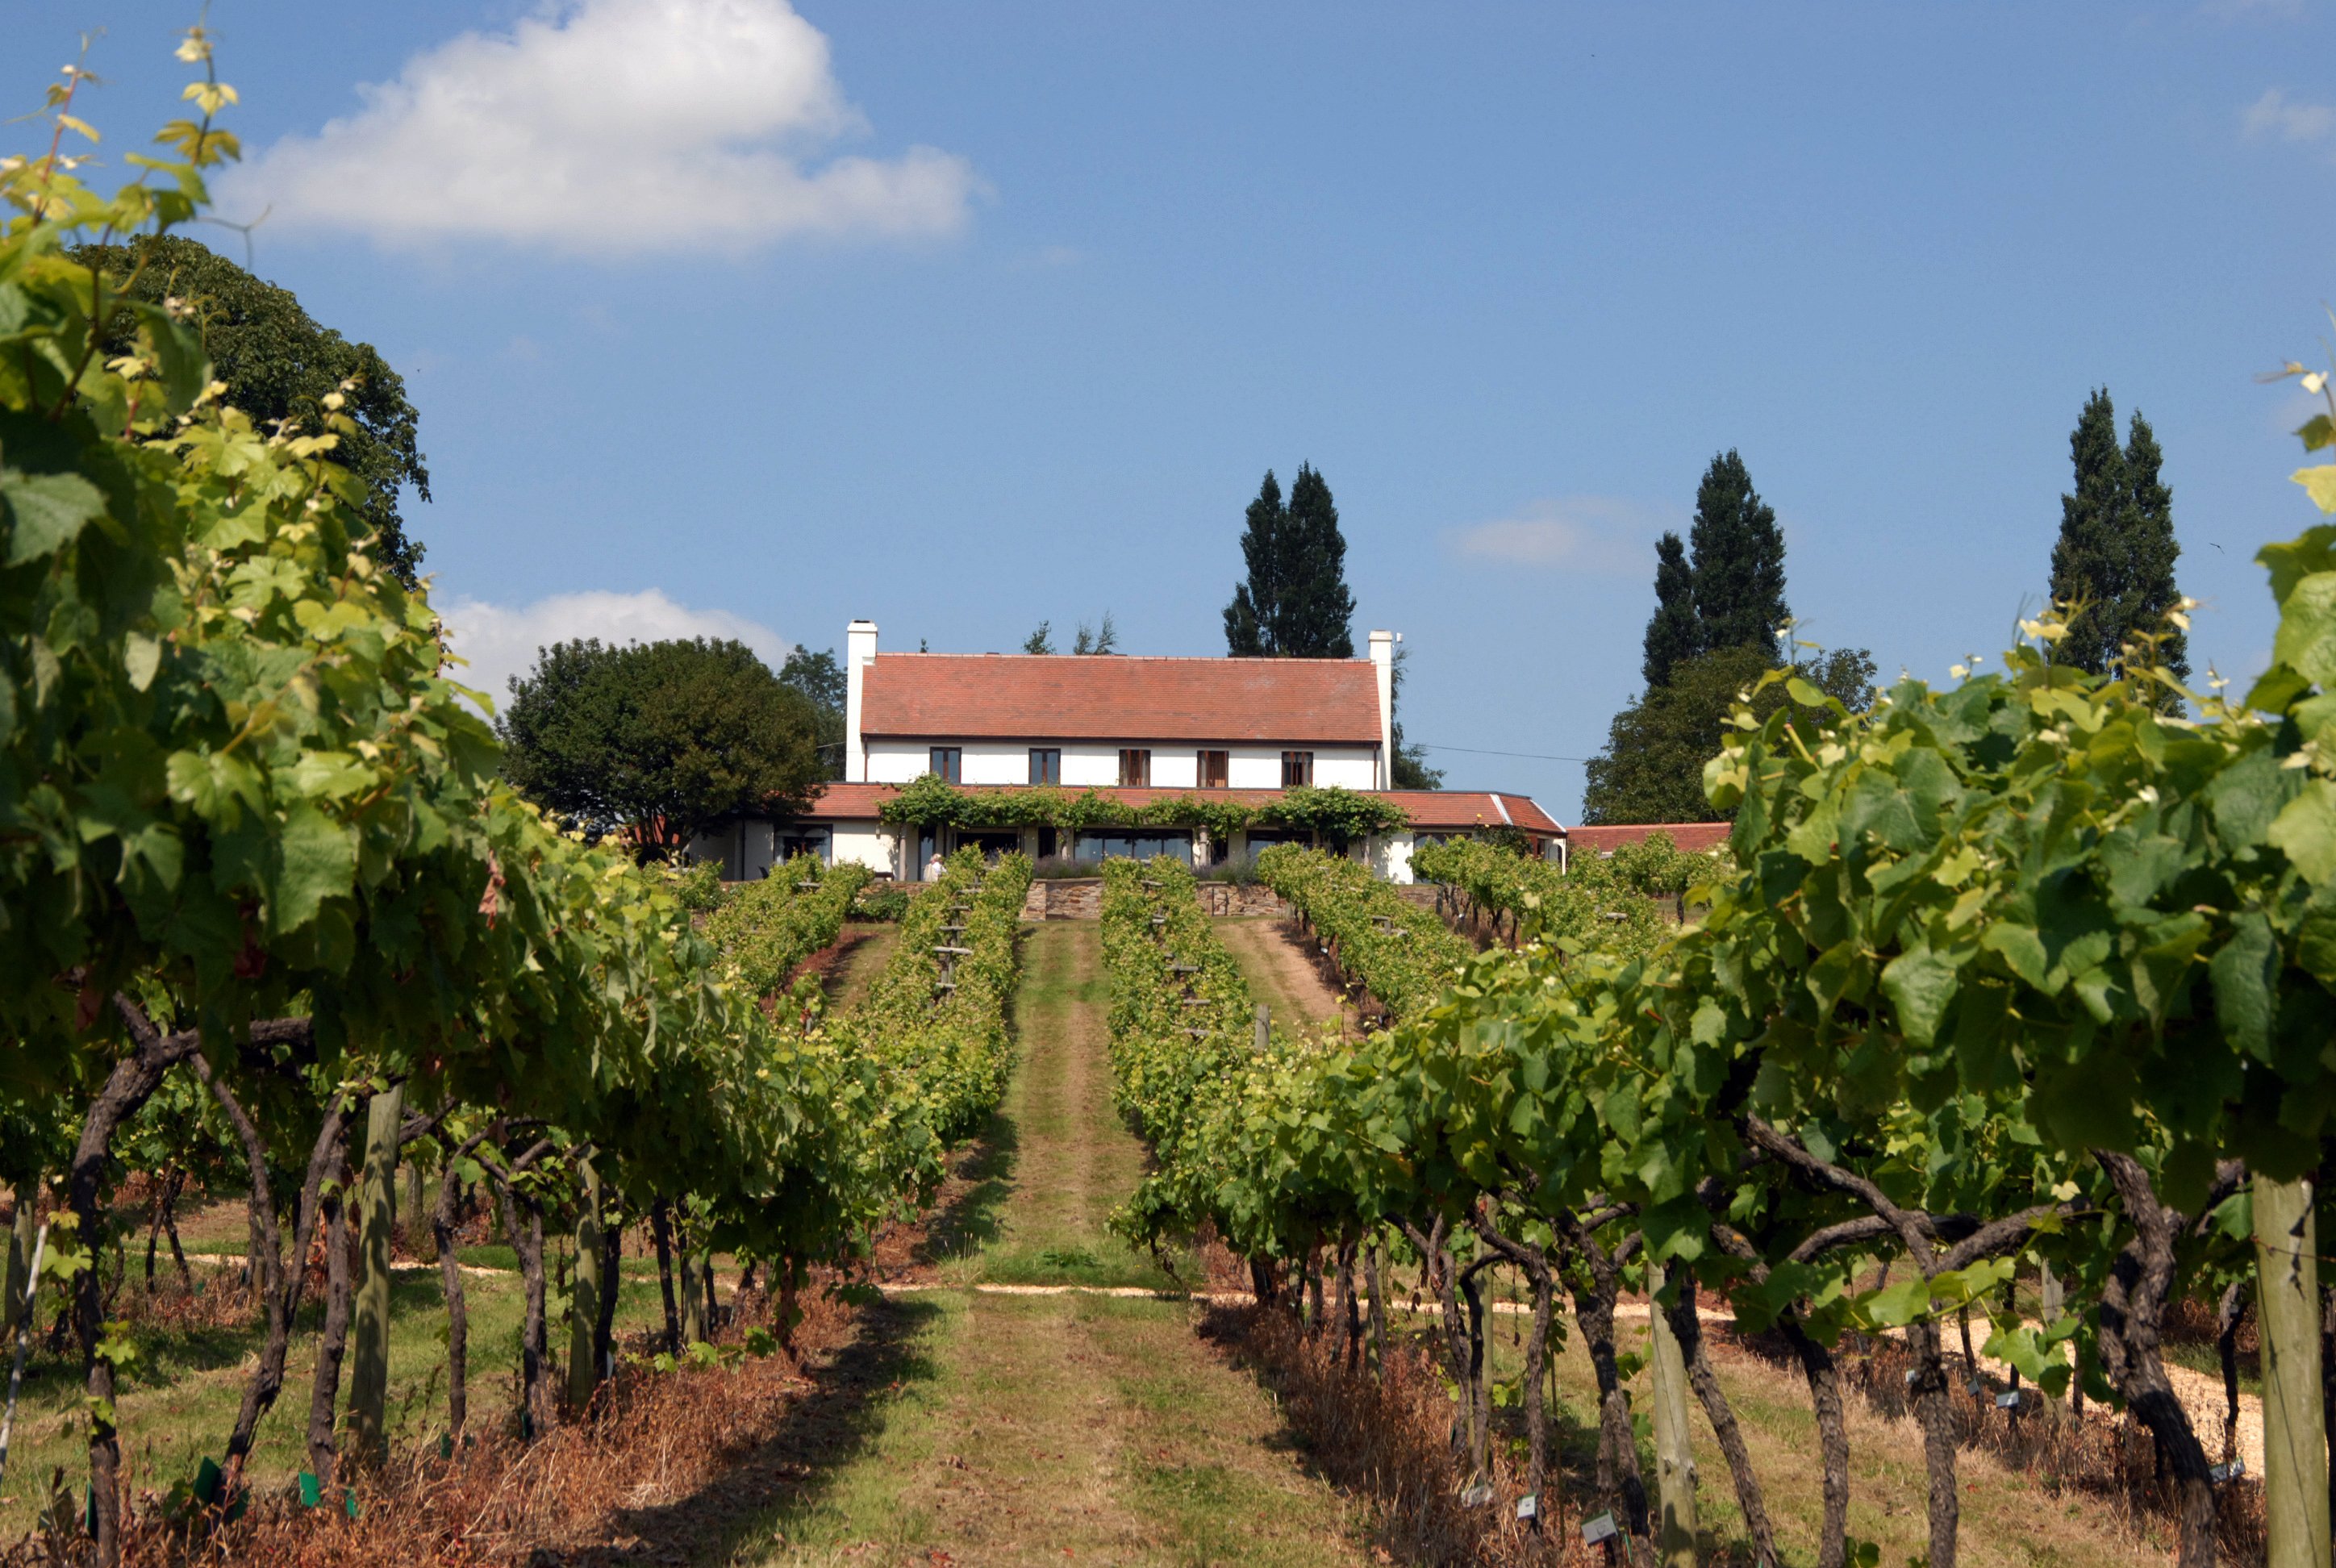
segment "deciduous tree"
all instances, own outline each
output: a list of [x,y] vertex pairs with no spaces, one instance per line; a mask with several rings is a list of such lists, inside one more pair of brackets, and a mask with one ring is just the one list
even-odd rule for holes
[[[1604,750],[1587,765],[1583,820],[1589,823],[1679,823],[1726,820],[1704,795],[1704,766],[1720,749],[1723,731],[1739,693],[1751,688],[1776,662],[1765,648],[1747,644],[1698,656],[1676,665],[1668,686],[1653,687],[1614,717]],[[1865,650],[1834,650],[1801,667],[1801,677],[1854,712],[1870,706],[1874,664]],[[1787,701],[1782,686],[1772,686],[1756,695],[1754,711],[1764,717]]]
[[822,773],[818,754],[819,716],[810,698],[773,674],[743,643],[694,639],[612,647],[585,638],[542,649],[533,673],[511,681],[511,701],[497,724],[506,745],[505,773],[522,793],[594,832],[625,831],[647,852],[679,846],[699,832],[737,813],[799,810],[815,795]]
[[[1424,747],[1406,741],[1400,716],[1391,717],[1392,760],[1391,779],[1393,787],[1399,790],[1436,790],[1443,788],[1444,772],[1428,766]],[[1411,650],[1406,647],[1397,647],[1393,657],[1391,709],[1399,716],[1400,699]]]
[[[409,587],[414,586],[424,548],[407,535],[399,508],[400,488],[411,484],[423,502],[430,501],[430,479],[418,443],[418,415],[407,399],[402,379],[370,343],[352,343],[311,317],[290,291],[256,277],[193,239],[168,234],[123,244],[82,246],[73,252],[76,261],[104,272],[133,299],[152,304],[180,300],[212,361],[214,376],[228,385],[225,400],[265,429],[279,419],[297,419],[310,434],[323,433],[324,397],[353,382],[342,412],[354,419],[355,430],[342,433],[333,459],[360,480],[364,492],[358,510],[374,530],[373,555]],[[138,324],[123,312],[112,317],[105,350],[110,357],[131,351]]]
[[846,706],[848,698],[848,678],[832,648],[815,652],[798,647],[791,652],[778,674],[779,682],[801,693],[811,705],[817,720],[817,739],[823,779],[841,780],[843,774]]

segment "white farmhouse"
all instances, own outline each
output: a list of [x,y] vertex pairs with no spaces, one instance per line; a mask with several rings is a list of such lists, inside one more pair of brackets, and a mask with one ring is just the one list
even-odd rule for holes
[[[1348,847],[1389,879],[1409,882],[1411,848],[1421,840],[1513,828],[1553,858],[1565,832],[1527,796],[1486,792],[1392,790],[1393,632],[1372,630],[1363,660],[1100,656],[879,653],[877,626],[855,619],[846,631],[847,696],[844,772],[800,818],[741,820],[698,841],[693,852],[723,862],[728,880],[754,879],[793,853],[860,862],[881,874],[912,880],[930,855],[971,843],[1041,857],[1172,854],[1202,865],[1303,833],[1248,828],[1213,842],[1204,828],[1140,823],[1138,814],[1183,795],[1260,809],[1294,786],[1335,786],[1389,801],[1406,813],[1408,826]],[[883,803],[927,774],[969,791],[1086,790],[1129,813],[1124,823],[994,829],[898,826],[882,821]]]

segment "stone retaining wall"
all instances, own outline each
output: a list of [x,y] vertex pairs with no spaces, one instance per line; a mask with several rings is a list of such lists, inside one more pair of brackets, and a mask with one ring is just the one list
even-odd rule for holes
[[[1034,878],[1030,884],[1021,918],[1026,920],[1099,919],[1102,879]],[[1197,884],[1196,894],[1202,908],[1209,915],[1222,917],[1288,916],[1290,908],[1270,888],[1259,884],[1244,885],[1206,881]]]

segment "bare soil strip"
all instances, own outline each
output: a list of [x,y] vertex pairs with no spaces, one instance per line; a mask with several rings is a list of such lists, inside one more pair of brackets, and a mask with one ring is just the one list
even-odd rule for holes
[[1268,916],[1220,919],[1213,926],[1222,941],[1242,969],[1254,998],[1269,1007],[1276,1024],[1297,1031],[1335,1021],[1344,1032],[1359,1027],[1359,1014],[1353,1005],[1325,984],[1308,954],[1288,932],[1285,921]]

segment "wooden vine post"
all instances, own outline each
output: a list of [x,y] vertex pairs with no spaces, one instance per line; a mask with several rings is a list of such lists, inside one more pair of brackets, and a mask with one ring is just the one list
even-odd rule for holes
[[19,1184],[6,1262],[5,1284],[0,1284],[0,1336],[14,1331],[24,1301],[35,1236],[35,1213],[40,1183],[35,1179]]
[[1660,1522],[1657,1528],[1658,1562],[1665,1568],[1695,1568],[1698,1529],[1695,1492],[1697,1476],[1690,1444],[1688,1376],[1683,1350],[1658,1302],[1650,1300],[1650,1358],[1653,1378],[1653,1423],[1658,1472]]
[[579,1164],[580,1191],[575,1241],[575,1271],[571,1293],[568,1392],[569,1404],[579,1415],[588,1407],[599,1383],[600,1371],[596,1352],[602,1290],[609,1283],[603,1280],[604,1247],[601,1220],[601,1182],[594,1164],[589,1158]]
[[685,1343],[697,1343],[709,1338],[709,1317],[703,1273],[697,1251],[692,1250],[684,1253],[681,1270],[681,1296],[682,1336]]
[[403,1086],[394,1086],[371,1096],[363,1170],[364,1180],[359,1238],[361,1274],[355,1296],[349,1413],[350,1453],[363,1466],[384,1463],[387,1456],[386,1415],[391,1300],[391,1251],[395,1216],[395,1178],[404,1101]]
[[2259,1273],[2258,1305],[2263,1349],[2267,1568],[2329,1568],[2331,1557],[2327,1442],[2323,1418],[2320,1309],[2312,1183],[2308,1178],[2278,1183],[2258,1175],[2253,1183],[2253,1213]]

